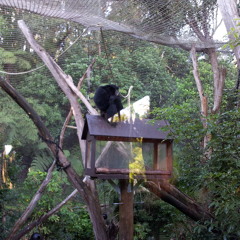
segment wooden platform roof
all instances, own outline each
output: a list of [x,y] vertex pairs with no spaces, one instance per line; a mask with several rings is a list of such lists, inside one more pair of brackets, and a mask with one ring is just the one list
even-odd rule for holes
[[82,136],[82,139],[86,140],[88,131],[91,136],[101,137],[120,138],[139,138],[155,140],[164,140],[168,139],[169,140],[174,139],[169,135],[169,131],[163,131],[161,128],[170,124],[165,120],[155,120],[155,121],[148,119],[135,119],[132,123],[128,121],[117,122],[116,126],[111,126],[103,117],[96,115],[88,115],[87,114]]

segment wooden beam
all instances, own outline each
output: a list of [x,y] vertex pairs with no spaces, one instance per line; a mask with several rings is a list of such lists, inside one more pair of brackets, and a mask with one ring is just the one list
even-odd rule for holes
[[127,169],[117,169],[101,168],[96,168],[96,173],[114,174],[125,174],[134,173],[139,173],[141,176],[142,174],[149,175],[171,175],[171,172],[169,171],[154,170],[140,171],[138,172],[138,170],[134,171]]
[[124,179],[120,180],[119,181],[121,196],[121,203],[123,203],[119,205],[119,239],[124,240],[133,240],[134,225],[133,224],[133,191],[129,192],[128,191],[129,180],[122,180]]

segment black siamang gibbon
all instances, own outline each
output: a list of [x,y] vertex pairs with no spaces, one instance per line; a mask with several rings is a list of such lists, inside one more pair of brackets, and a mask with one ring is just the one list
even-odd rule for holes
[[30,239],[31,240],[42,240],[42,236],[38,233],[33,233]]
[[119,87],[115,85],[111,84],[110,85],[106,85],[98,87],[95,93],[94,97],[94,101],[97,107],[100,111],[101,116],[104,117],[109,123],[108,119],[111,118],[111,124],[113,121],[113,117],[117,112],[118,114],[119,121],[121,121],[121,117],[120,112],[123,108],[121,100],[119,94]]

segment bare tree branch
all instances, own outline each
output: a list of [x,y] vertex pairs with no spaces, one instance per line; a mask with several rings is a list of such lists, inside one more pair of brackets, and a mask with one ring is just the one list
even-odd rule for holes
[[[85,156],[85,141],[81,139],[84,122],[77,96],[83,96],[77,89],[74,85],[70,76],[66,75],[62,70],[51,57],[35,40],[27,27],[24,22],[25,21],[19,20],[18,24],[31,46],[34,50],[44,62],[49,69],[55,79],[62,90],[70,101],[74,116],[77,128],[77,133],[80,145],[83,161]],[[65,161],[69,164],[64,167],[64,171],[68,174],[69,179],[78,190],[81,195],[85,201],[87,205],[89,214],[93,224],[93,228],[95,235],[96,239],[102,240],[107,239],[106,228],[104,221],[102,217],[101,212],[99,201],[94,181],[88,180],[85,184],[79,177],[72,167],[70,165],[63,153],[59,150],[58,156],[60,163]],[[91,106],[85,98],[81,98],[82,101],[88,105],[90,112],[97,112]]]
[[223,93],[223,89],[225,81],[226,75],[226,69],[224,68],[220,68],[219,64],[218,63],[216,50],[214,49],[208,49],[207,51],[209,56],[212,68],[213,73],[214,89],[214,102],[213,106],[212,113],[216,113],[219,111],[222,99]]
[[54,208],[45,214],[43,215],[37,220],[29,224],[23,229],[15,236],[15,239],[19,239],[25,235],[26,233],[30,232],[33,228],[37,226],[43,222],[58,211],[59,211],[59,209],[75,196],[78,191],[75,189],[72,193],[65,198],[65,199]]
[[46,177],[32,199],[28,206],[25,210],[24,212],[14,225],[14,226],[11,231],[7,240],[12,239],[14,239],[14,237],[16,233],[26,221],[29,216],[30,216],[37,204],[40,199],[41,198],[46,187],[50,181],[52,177],[52,173],[54,169],[56,162],[56,160],[54,160],[54,161],[49,169]]
[[203,42],[207,41],[206,40],[205,37],[199,28],[197,23],[195,19],[192,17],[194,16],[190,17],[188,18],[190,19],[186,19],[186,23],[191,27],[199,39]]
[[[42,183],[40,187],[32,199],[30,203],[22,215],[15,224],[8,238],[9,239],[11,239],[26,221],[28,217],[29,217],[36,206],[44,191],[44,190],[51,179],[52,175],[52,172],[55,166],[56,162],[56,160],[55,160],[50,168],[49,167],[48,173],[45,179]],[[63,126],[63,128],[60,135],[60,140],[59,147],[62,148],[62,141],[63,137],[66,127],[67,122],[69,121],[71,117],[69,115],[73,114],[72,113],[71,109],[68,116],[69,117],[67,117]],[[86,72],[80,80],[79,83],[81,83],[84,79],[86,76]],[[95,59],[89,67],[88,68],[88,72],[92,67],[92,66],[95,61]],[[47,215],[47,213],[44,218],[40,218],[43,219],[40,221],[42,221],[50,216]],[[24,234],[31,230],[28,226],[28,231],[21,231],[25,233]],[[16,236],[20,237],[20,235],[23,236],[24,235],[19,234]],[[61,204],[60,208],[62,206]]]
[[90,113],[95,114],[97,113],[95,109],[91,106],[87,100],[82,94],[76,87],[73,83],[71,76],[65,74],[52,58],[35,40],[30,31],[22,19],[17,22],[19,26],[31,46],[38,55],[43,61],[46,65],[50,71],[60,87],[70,101],[74,116],[77,127],[77,132],[81,151],[83,160],[85,156],[85,141],[81,139],[82,131],[84,122],[77,96],[81,99],[88,109]]
[[[73,114],[73,113],[71,108],[66,118],[61,131],[60,136],[59,146],[62,148],[63,144],[63,137],[66,130],[67,126],[69,123]],[[84,74],[83,75],[79,80],[78,84],[77,89],[80,90],[83,80],[87,77],[88,72],[91,71],[92,68],[95,62],[95,59],[93,59],[91,63],[88,67]]]
[[193,200],[186,195],[181,192],[176,188],[172,185],[165,181],[159,182],[148,181],[143,184],[149,191],[153,193],[157,196],[161,198],[161,199],[175,207],[188,216],[192,219],[196,221],[204,220],[213,218],[213,216],[201,206],[198,204]]
[[[208,125],[207,127],[208,106],[208,100],[204,93],[202,82],[199,75],[198,68],[198,63],[197,59],[195,46],[193,44],[191,51],[191,55],[193,66],[193,73],[194,77],[197,87],[200,99],[201,109],[201,120],[204,129],[207,129]],[[211,135],[207,133],[204,137],[203,142],[203,148],[206,150],[202,159],[202,163],[205,163],[208,158],[210,157],[211,153],[211,151],[206,149],[206,148],[208,144],[211,139]]]
[[[239,28],[238,25],[240,21],[239,20],[239,10],[238,5],[236,0],[227,0],[229,1],[223,0],[217,0],[218,5],[221,12],[222,17],[227,31],[228,32],[228,36],[230,40],[235,40],[234,33],[233,35],[231,29],[233,29],[240,34]],[[238,69],[240,69],[240,47],[239,45],[234,48],[234,52],[237,62]]]
[[208,3],[205,1],[203,1],[202,4],[202,27],[204,34],[204,35],[206,39],[210,39],[211,37],[209,33],[209,29],[208,22],[209,18],[208,17],[208,10],[207,12]]
[[68,74],[65,78],[66,83],[67,83],[70,88],[81,100],[85,105],[87,108],[90,114],[97,115],[97,111],[92,107],[88,101],[83,95],[77,88],[74,84],[72,79]]
[[[94,232],[97,240],[107,240],[106,226],[105,225],[101,213],[100,205],[97,196],[93,190],[87,185],[83,183],[82,179],[75,171],[70,164],[70,163],[65,156],[62,151],[58,151],[58,148],[51,135],[39,116],[34,110],[18,92],[6,81],[0,77],[0,85],[5,92],[23,109],[32,120],[37,128],[38,128],[39,134],[45,141],[51,151],[56,158],[63,169],[66,173],[70,182],[75,186],[88,207],[88,209],[93,225]],[[19,240],[14,238],[9,238],[9,240]]]
[[79,80],[79,82],[77,88],[80,89],[82,85],[83,79],[84,81],[86,77],[87,78],[89,74],[90,71],[91,73],[94,64],[96,61],[96,59],[93,59],[91,63],[88,67],[84,74],[83,75]]
[[207,98],[204,94],[204,92],[202,82],[199,75],[198,68],[198,64],[197,59],[195,46],[193,44],[191,51],[191,55],[193,66],[193,73],[196,84],[198,91],[200,99],[201,107],[201,111],[202,117],[203,115],[202,122],[205,129],[206,127],[206,118],[208,114],[208,109]]

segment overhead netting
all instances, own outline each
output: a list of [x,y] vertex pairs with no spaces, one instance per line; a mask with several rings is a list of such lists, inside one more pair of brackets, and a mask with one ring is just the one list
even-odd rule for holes
[[[94,66],[88,73],[81,87],[81,91],[94,107],[93,95],[97,87],[102,84],[114,83],[118,85],[123,95],[127,95],[130,85],[134,86],[131,96],[131,102],[137,101],[150,95],[151,107],[166,105],[169,97],[175,88],[177,78],[183,78],[192,68],[191,61],[188,61],[188,52],[194,44],[199,52],[207,48],[218,48],[223,45],[222,39],[214,38],[214,34],[221,20],[217,7],[216,0],[73,0],[0,0],[0,74],[16,88],[36,109],[51,130],[54,136],[58,135],[70,107],[66,97],[58,87],[50,72],[28,43],[25,37],[18,26],[18,20],[24,20],[36,40],[55,60],[65,73],[71,75],[76,86],[89,65],[96,59]],[[17,134],[14,128],[15,123],[18,131],[26,128],[27,119],[23,120],[22,112],[15,107],[4,92],[0,90],[0,113],[1,121],[6,123],[6,127],[0,123],[0,128],[4,129],[4,138],[9,138]],[[69,127],[70,135],[67,144],[72,147],[76,130]],[[178,60],[177,52],[170,47],[180,48],[185,56],[184,60]],[[23,136],[27,139],[31,139],[34,134],[29,131],[19,136]],[[19,116],[19,121],[11,121],[9,116]],[[128,106],[128,99],[123,99],[124,106]],[[82,106],[83,114],[87,113],[86,107]],[[168,54],[168,60],[163,59]]]
[[[207,48],[220,48],[223,44],[222,39],[214,37],[221,21],[216,0],[111,0],[23,0],[0,0],[0,60],[2,68],[0,71],[8,80],[13,79],[12,84],[16,87],[20,88],[19,82],[27,81],[28,86],[32,80],[32,73],[37,71],[39,84],[44,84],[43,76],[53,80],[51,75],[44,64],[33,51],[20,30],[17,21],[23,19],[39,44],[53,57],[66,73],[71,75],[76,84],[92,60],[98,56],[104,57],[95,64],[91,75],[94,79],[95,86],[91,86],[90,76],[87,77],[87,82],[82,89],[85,95],[89,95],[100,84],[114,82],[114,78],[118,78],[117,82],[121,82],[123,93],[127,94],[130,79],[135,86],[135,90],[145,88],[147,79],[153,84],[152,89],[157,89],[154,85],[154,80],[164,78],[161,72],[161,61],[164,51],[158,53],[159,63],[153,76],[150,75],[146,66],[147,58],[141,60],[134,51],[137,45],[142,52],[141,46],[148,46],[149,42],[165,46],[176,47],[189,51],[193,44],[199,52]],[[124,60],[126,66],[117,66],[119,57]],[[153,48],[152,56],[156,58],[156,52]],[[161,97],[158,102],[164,102]],[[149,90],[150,95],[154,90]],[[136,76],[136,70],[140,75]],[[180,63],[176,64],[181,68]],[[74,57],[77,53],[78,58]]]
[[133,0],[114,0],[110,1],[106,0],[32,0],[0,0],[0,5],[26,10],[43,16],[59,18],[78,23],[86,27],[97,30],[101,28],[104,30],[111,30],[128,34],[137,38],[169,46],[178,46],[187,49],[194,43],[199,50],[205,48],[216,47],[219,41],[213,41],[212,37],[216,30],[220,21],[216,4],[216,0]]

